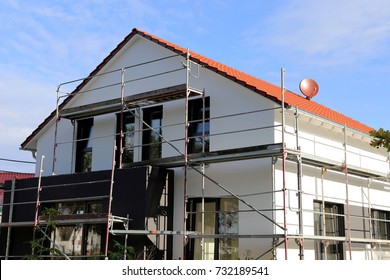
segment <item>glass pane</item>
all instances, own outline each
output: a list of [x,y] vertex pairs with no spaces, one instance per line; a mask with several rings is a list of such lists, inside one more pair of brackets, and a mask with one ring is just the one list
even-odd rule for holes
[[[232,234],[234,235],[239,233],[238,212],[238,200],[235,198],[222,198],[220,201],[220,211],[218,215],[218,232],[221,234]],[[234,259],[238,259],[239,238],[221,238],[219,244],[219,259],[224,260]]]
[[87,205],[87,213],[92,213],[97,214],[102,213],[102,203],[100,202],[88,202]]
[[[204,234],[215,234],[215,218],[216,202],[208,202],[204,204],[205,213],[204,214]],[[204,238],[204,260],[214,260],[215,245],[214,238]],[[202,203],[196,203],[195,231],[202,232]],[[201,245],[202,239],[195,239],[194,248],[194,260],[202,260],[202,247]]]
[[[203,101],[201,98],[199,99],[190,100],[189,107],[190,105],[189,111],[190,115],[189,116],[190,125],[189,130],[189,136],[190,140],[189,147],[189,153],[198,153],[203,151],[208,152],[209,150],[209,145],[210,123],[209,119],[210,117],[210,103],[209,98],[206,98],[205,103],[205,112],[204,116],[205,120],[203,123]],[[204,151],[202,149],[204,144]],[[204,134],[204,139],[202,138]]]
[[122,160],[123,163],[132,163],[134,160],[134,143],[135,135],[134,137],[135,130],[134,117],[132,116],[126,116],[125,121],[125,126],[123,131],[124,133],[123,153]]
[[90,225],[89,227],[88,225],[86,244],[86,254],[87,256],[96,255],[100,255],[102,252],[102,233],[103,231],[102,226],[94,225]]
[[90,151],[88,151],[83,153],[83,168],[82,172],[89,172],[91,171],[92,161],[92,152]]
[[91,126],[86,128],[86,133],[85,138],[88,138],[86,146],[86,148],[92,148],[93,146],[93,126]]
[[60,247],[63,252],[67,255],[72,256],[78,256],[82,255],[82,225],[76,226],[66,226],[56,227],[54,233],[54,237],[52,233],[52,238],[56,244],[56,245]]
[[154,119],[152,119],[151,127],[155,130],[151,130],[150,141],[151,146],[150,147],[150,159],[154,159],[162,157],[161,156],[161,140],[160,136],[161,132],[161,120],[160,118]]
[[58,211],[59,211],[61,215],[82,214],[84,214],[84,202],[63,202],[58,204]]
[[[344,217],[339,213],[342,213],[339,205],[325,203],[325,231],[324,233],[323,220],[323,215],[321,214],[323,210],[322,203],[318,202],[314,202],[313,206],[314,214],[314,231],[315,235],[323,235],[335,237],[344,236],[344,225],[343,227]],[[338,241],[330,240],[323,241],[317,240],[319,241],[315,241],[315,245],[316,259],[321,259],[334,260],[339,260],[343,258],[343,248],[342,243]]]

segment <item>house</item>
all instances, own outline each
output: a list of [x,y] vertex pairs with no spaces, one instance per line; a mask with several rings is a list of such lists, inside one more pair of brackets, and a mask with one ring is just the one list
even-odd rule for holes
[[36,178],[16,181],[14,188],[6,183],[4,218],[12,209],[13,219],[4,219],[1,230],[1,257],[18,258],[32,253],[29,242],[34,234],[41,235],[36,226],[47,224],[47,218],[41,214],[45,208],[55,208],[59,214],[53,218],[57,228],[45,234],[52,240],[45,245],[60,249],[62,258],[109,258],[116,244],[133,247],[138,258],[149,259],[379,259],[390,258],[390,211],[389,152],[371,147],[369,132],[372,128],[307,98],[185,49],[141,30],[135,29],[85,78],[60,84],[57,90],[57,107],[21,144],[22,149],[35,153],[37,158]]

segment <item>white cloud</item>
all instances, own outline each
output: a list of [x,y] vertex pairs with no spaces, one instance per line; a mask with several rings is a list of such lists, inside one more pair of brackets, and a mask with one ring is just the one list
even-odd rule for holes
[[268,40],[267,44],[279,50],[288,56],[294,54],[299,59],[303,59],[308,63],[319,63],[323,65],[341,65],[345,63],[353,63],[379,56],[385,52],[390,40],[390,1],[384,0],[371,1],[365,0],[350,1],[346,0],[313,1],[309,0],[294,0],[285,5],[281,5],[279,10],[276,10],[272,17],[268,18],[265,26],[258,26],[253,30],[247,33],[248,40],[254,47],[264,42],[264,34]]

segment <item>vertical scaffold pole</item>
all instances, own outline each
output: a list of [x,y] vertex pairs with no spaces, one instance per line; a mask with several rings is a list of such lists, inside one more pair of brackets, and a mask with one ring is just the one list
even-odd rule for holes
[[55,173],[56,156],[57,144],[58,125],[59,121],[60,121],[59,110],[59,101],[60,97],[59,96],[60,86],[57,87],[56,96],[57,94],[56,101],[56,113],[55,122],[54,141],[53,150],[52,169],[52,175],[56,174]]
[[282,168],[283,186],[282,191],[283,189],[283,206],[284,212],[283,210],[284,237],[285,259],[286,261],[288,258],[288,248],[287,227],[287,219],[286,214],[287,216],[286,199],[286,160],[287,152],[286,154],[285,132],[285,89],[284,80],[285,70],[283,67],[281,70],[281,87],[282,109]]
[[119,141],[119,160],[118,158],[119,163],[118,165],[120,170],[122,167],[123,149],[123,142],[124,134],[123,130],[124,124],[124,91],[125,85],[124,76],[125,70],[123,67],[121,70],[121,103],[120,122]]
[[110,185],[108,206],[107,215],[106,240],[104,254],[106,260],[108,257],[108,250],[109,234],[111,222],[111,213],[113,197],[114,177],[115,171],[116,157],[116,153],[117,147],[114,139],[113,149],[112,164],[111,176]]
[[[43,162],[45,157],[43,154],[41,157],[39,175],[38,181],[37,192],[36,207],[34,220],[33,237],[33,242],[36,238],[36,233],[38,225],[39,219],[39,215],[40,197],[40,193],[42,189],[41,186],[41,182],[43,170]],[[35,250],[33,246],[32,251],[33,256],[35,254]]]
[[[202,226],[201,231],[202,237],[205,233],[205,175],[204,177],[205,171],[205,165],[203,162],[201,166],[202,174],[202,202],[201,200],[202,207],[201,205],[202,211],[202,218],[201,216],[202,222]],[[205,138],[206,137],[205,132],[205,122],[206,114],[205,110],[206,106],[205,101],[205,90],[203,90],[202,97],[202,153],[206,152],[205,151],[205,147],[206,143]],[[205,239],[203,236],[201,240],[202,260],[205,260]]]
[[185,110],[185,128],[184,159],[184,173],[183,196],[183,208],[184,206],[183,213],[183,246],[182,259],[184,260],[186,256],[187,232],[186,234],[187,222],[187,188],[188,158],[188,154],[189,136],[188,138],[189,130],[189,119],[188,115],[189,103],[189,97],[190,91],[189,86],[190,56],[189,49],[187,49],[186,60],[186,87]]
[[[297,155],[297,178],[298,200],[298,218],[299,230],[299,234],[302,238],[303,234],[303,211],[302,206],[303,208],[302,197],[302,166],[301,153],[300,155],[301,148],[299,145],[299,113],[298,108],[296,108],[295,117],[295,129],[296,143],[296,147],[299,153]],[[299,254],[300,260],[304,260],[304,240],[305,239],[301,238],[297,241],[299,241]]]
[[[15,177],[12,181],[10,199],[10,203],[9,212],[8,223],[12,223],[13,217],[14,202],[15,186],[16,182]],[[9,226],[7,232],[6,250],[5,255],[5,260],[8,260],[10,243],[11,241],[11,230],[12,230],[11,226]]]
[[351,217],[350,213],[349,192],[348,172],[347,155],[347,127],[345,123],[344,128],[344,165],[345,163],[344,170],[345,178],[346,196],[347,216],[347,241],[349,252],[349,257],[351,261],[352,259],[352,253],[351,232],[351,228],[350,217]]
[[[322,233],[320,233],[324,236],[326,236],[326,218],[325,207],[324,188],[324,178],[327,172],[327,169],[323,168],[321,168],[321,201],[322,205],[321,210],[321,215]],[[327,258],[327,246],[324,241],[323,239],[324,253],[324,260],[328,259]]]
[[[368,218],[369,234],[369,238],[372,239],[373,237],[372,220],[372,213],[371,209],[372,205],[371,204],[370,191],[372,179],[370,177],[367,182],[367,190],[368,208]],[[371,260],[373,260],[373,245],[371,242],[370,246]]]

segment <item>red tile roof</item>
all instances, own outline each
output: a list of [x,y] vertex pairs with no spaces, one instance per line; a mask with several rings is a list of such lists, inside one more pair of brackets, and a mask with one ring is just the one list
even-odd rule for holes
[[0,172],[0,184],[4,184],[5,181],[8,181],[14,179],[18,180],[20,179],[33,178],[35,175],[32,173],[26,173],[8,172]]
[[[191,59],[209,69],[234,81],[276,102],[281,103],[281,90],[279,86],[270,83],[213,60],[204,56],[190,51]],[[301,95],[289,91],[285,91],[285,100],[286,104],[300,109],[335,122],[349,127],[362,132],[368,134],[373,128],[359,122],[320,104],[312,100],[308,100]],[[90,76],[97,74],[121,49],[121,48],[137,34],[179,54],[185,55],[187,50],[184,48],[148,33],[135,28],[124,39],[91,73]],[[23,149],[39,132],[49,121],[55,117],[55,111],[53,111],[26,139],[21,145]],[[72,93],[78,92],[88,83],[89,79],[87,77]],[[60,108],[66,105],[75,95],[71,95],[61,103]]]
[[[281,89],[280,87],[250,75],[196,53],[190,52],[192,59],[206,67],[243,85],[281,104]],[[290,91],[285,91],[285,102],[289,105],[335,122],[368,134],[374,129],[357,121],[333,110],[318,103],[312,100],[309,100],[302,96]],[[177,52],[186,53],[186,49],[159,38],[146,32],[135,29],[132,32],[136,32],[140,35]]]

